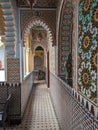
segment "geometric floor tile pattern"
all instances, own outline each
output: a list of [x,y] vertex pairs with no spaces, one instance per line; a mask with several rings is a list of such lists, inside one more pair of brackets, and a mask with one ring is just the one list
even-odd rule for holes
[[10,129],[8,126],[7,130],[60,130],[59,127],[52,104],[51,99],[49,94],[49,90],[46,86],[46,84],[42,84],[44,83],[40,84],[36,84],[33,89],[32,95],[31,95],[27,109],[22,122],[19,126],[10,127]]

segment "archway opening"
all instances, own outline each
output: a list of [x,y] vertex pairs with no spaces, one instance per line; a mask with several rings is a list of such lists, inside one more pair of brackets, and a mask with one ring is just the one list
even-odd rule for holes
[[47,56],[46,58],[47,53],[46,53],[49,48],[48,47],[49,38],[47,30],[45,30],[43,26],[39,25],[35,25],[30,31],[31,31],[32,37],[32,46],[33,60],[33,64],[34,68],[33,66],[35,80],[38,80],[38,82],[42,80],[46,80],[47,79],[46,75],[47,77],[46,73],[47,75],[46,67],[47,69],[47,62],[46,64],[47,58],[46,60]]
[[[55,50],[53,46],[53,41],[54,37],[52,32],[49,30],[51,30],[48,26],[43,20],[37,19],[29,22],[25,27],[22,34],[23,34],[22,36],[24,47],[23,55],[24,59],[23,62],[25,62],[24,70],[24,74],[28,75],[31,71],[35,71],[36,78],[34,79],[41,79],[38,75],[39,71],[43,73],[46,82],[48,87],[49,87],[50,78],[49,80],[50,68],[52,69],[50,70],[55,70],[55,64],[52,68],[53,63],[55,60]],[[52,62],[49,62],[49,58],[50,60]],[[53,58],[50,58],[51,57]]]
[[44,56],[44,49],[40,46],[38,46],[35,50],[34,63],[34,70],[37,74],[38,78],[37,76],[37,80],[45,80],[45,74],[46,74],[45,70],[44,59],[45,61]]
[[42,47],[38,46],[35,51],[34,62],[34,70],[43,70],[44,68],[44,51]]

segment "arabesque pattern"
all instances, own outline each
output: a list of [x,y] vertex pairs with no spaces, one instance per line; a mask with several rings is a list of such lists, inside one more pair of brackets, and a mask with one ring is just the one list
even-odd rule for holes
[[97,77],[98,59],[98,25],[98,0],[81,0],[79,4],[79,30],[78,34],[79,38],[78,45],[78,90],[84,95],[91,100],[96,103],[97,101]]

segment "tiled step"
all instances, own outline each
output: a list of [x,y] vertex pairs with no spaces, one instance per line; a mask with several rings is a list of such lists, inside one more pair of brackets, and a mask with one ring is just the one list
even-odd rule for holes
[[0,2],[7,3],[5,2],[9,2],[9,0],[0,0]]
[[12,10],[8,10],[7,8],[7,10],[3,10],[3,14],[6,15],[12,15]]
[[5,42],[5,45],[8,46],[14,46],[15,45],[14,42]]
[[5,22],[6,27],[9,27],[14,26],[14,23],[9,21],[10,22],[6,21]]
[[15,32],[15,28],[11,27],[5,27],[6,32]]
[[6,37],[5,40],[5,42],[14,42],[15,40],[15,38],[13,37]]
[[6,21],[13,21],[13,19],[14,21],[13,16],[6,16],[4,15],[5,22]]
[[1,3],[3,9],[11,9],[11,5],[8,3]]
[[9,37],[14,37],[15,35],[15,33],[13,32],[5,32],[6,36]]

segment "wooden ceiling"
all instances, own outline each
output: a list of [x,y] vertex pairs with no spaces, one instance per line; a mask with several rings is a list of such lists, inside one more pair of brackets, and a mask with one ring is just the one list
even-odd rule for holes
[[[34,8],[56,8],[57,6],[57,4],[58,0],[35,0],[35,2],[33,9]],[[27,8],[30,8],[31,7],[30,4],[29,0],[17,0],[17,6],[23,8],[21,7],[25,8],[23,7]],[[30,0],[33,1],[34,1],[34,0]]]
[[4,35],[5,31],[5,27],[3,14],[1,4],[0,7],[0,35]]

